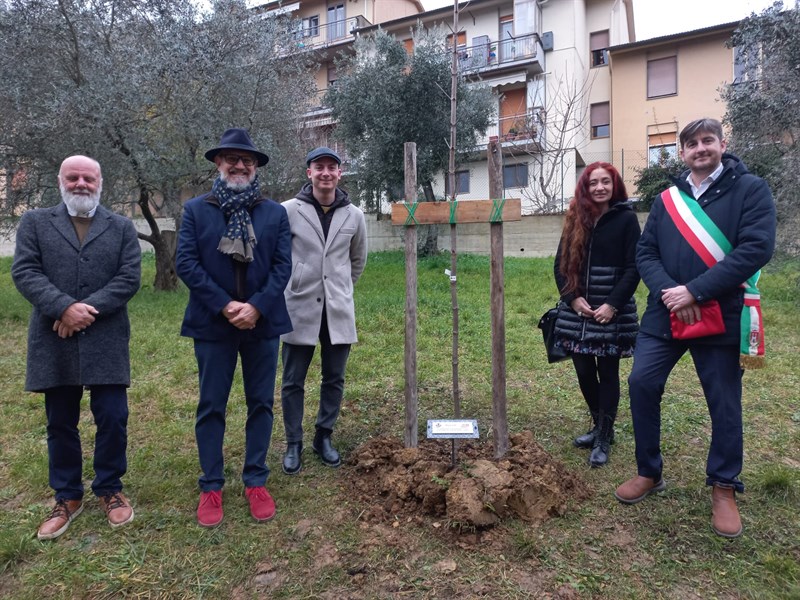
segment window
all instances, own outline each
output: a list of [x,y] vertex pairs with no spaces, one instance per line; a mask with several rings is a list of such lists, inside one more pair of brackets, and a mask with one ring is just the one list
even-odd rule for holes
[[734,61],[733,84],[756,81],[758,73],[758,54],[753,47],[743,49],[738,46],[733,47]]
[[[456,38],[456,44],[458,49],[462,50],[466,48],[466,32],[459,32]],[[453,35],[451,34],[447,36],[447,44],[448,50],[452,48],[453,39]]]
[[327,74],[328,88],[330,88],[334,86],[337,80],[337,71],[335,66],[328,66],[327,70]]
[[513,59],[514,55],[513,16],[505,16],[500,18],[500,30],[499,34],[500,48],[500,62],[505,62]]
[[602,138],[609,137],[610,133],[610,113],[609,102],[603,102],[590,105],[591,138]]
[[591,33],[590,34],[590,42],[591,58],[590,63],[592,67],[604,66],[608,64],[609,31],[607,30]]
[[652,60],[647,61],[647,98],[654,98],[677,94],[677,55],[665,58]]
[[500,100],[499,115],[500,134],[504,137],[516,137],[516,135],[524,133],[522,130],[527,119],[527,93],[525,88],[519,88],[504,91]]
[[528,163],[518,163],[518,164],[506,165],[503,168],[503,183],[504,189],[528,187]]
[[[456,187],[456,194],[469,193],[470,189],[470,174],[468,170],[455,171]],[[445,196],[451,196],[449,177],[449,173],[445,173]]]
[[319,15],[307,18],[302,19],[302,29],[304,37],[315,37],[319,35]]
[[344,3],[339,4],[333,4],[328,7],[327,12],[327,16],[329,39],[333,40],[341,38],[346,35],[345,26],[345,12]]
[[670,159],[676,159],[678,155],[677,148],[677,143],[669,144],[651,146],[648,147],[648,165],[651,166],[658,165],[663,163]]

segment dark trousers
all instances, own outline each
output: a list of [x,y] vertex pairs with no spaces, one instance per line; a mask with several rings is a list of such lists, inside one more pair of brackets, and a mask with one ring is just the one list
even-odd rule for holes
[[[78,500],[83,498],[84,490],[82,478],[83,462],[80,437],[78,427],[83,386],[61,386],[44,391],[47,420],[47,439],[49,462],[49,482],[57,500]],[[101,496],[123,490],[121,479],[127,470],[127,423],[128,417],[127,388],[123,385],[97,385],[90,388],[90,406],[96,425],[94,464],[95,478],[91,485],[94,495]]]
[[[305,380],[316,347],[290,344],[284,342],[282,349],[283,372],[281,398],[286,438],[287,443],[303,442],[302,424],[304,411],[305,387]],[[329,434],[333,431],[342,404],[345,376],[345,370],[350,351],[350,344],[331,344],[324,312],[319,336],[321,352],[321,366],[322,376],[319,407],[315,428]]]
[[199,485],[203,492],[222,489],[225,481],[223,470],[223,441],[226,423],[226,410],[238,357],[241,356],[242,374],[247,411],[245,430],[245,454],[242,478],[245,487],[259,487],[265,484],[269,474],[266,458],[271,439],[273,424],[273,406],[279,342],[279,338],[258,339],[244,333],[223,341],[195,340],[194,345],[198,365],[200,393],[195,429],[200,464],[203,474],[199,479]]
[[572,358],[578,379],[579,386],[590,411],[596,414],[600,412],[610,415],[616,415],[618,408],[620,393],[619,369],[620,361],[619,357],[602,357],[580,354],[573,354]]
[[679,359],[689,349],[704,392],[711,419],[712,433],[706,468],[706,485],[718,483],[741,492],[745,489],[738,477],[742,470],[743,454],[742,409],[742,370],[739,363],[739,351],[736,345],[721,345],[695,344],[679,340],[666,340],[640,332],[637,340],[632,371],[628,380],[636,447],[636,457],[639,475],[656,479],[661,479],[663,464],[660,446],[661,402],[667,378]]

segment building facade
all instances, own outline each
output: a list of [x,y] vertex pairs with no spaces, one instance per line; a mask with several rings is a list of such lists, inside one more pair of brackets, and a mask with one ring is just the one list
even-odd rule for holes
[[611,78],[611,140],[614,163],[619,166],[630,195],[636,195],[635,181],[639,170],[666,158],[679,156],[678,133],[689,122],[702,116],[722,120],[726,108],[720,96],[720,89],[746,74],[737,65],[735,48],[728,47],[729,40],[738,23],[728,23],[698,30],[615,46],[609,49]]
[[[485,151],[490,140],[497,138],[503,150],[504,196],[522,199],[523,214],[562,211],[567,205],[583,166],[595,160],[609,160],[611,153],[610,116],[611,89],[608,48],[634,41],[633,0],[472,0],[459,4],[459,28],[453,37],[458,48],[459,70],[469,81],[490,86],[497,98],[497,119],[476,149],[477,160],[457,163],[456,188],[458,200],[489,199],[488,168]],[[355,37],[371,34],[379,27],[403,41],[408,51],[413,51],[413,33],[417,27],[453,26],[453,6],[425,12],[417,0],[310,0],[299,2],[271,2],[255,9],[264,14],[290,14],[298,20],[297,43],[312,52],[319,66],[316,76],[320,102],[306,116],[306,130],[312,130],[314,141],[336,148],[333,119],[323,100],[325,92],[338,79],[333,59],[341,52],[352,52]],[[445,172],[433,183],[436,197],[446,198]]]

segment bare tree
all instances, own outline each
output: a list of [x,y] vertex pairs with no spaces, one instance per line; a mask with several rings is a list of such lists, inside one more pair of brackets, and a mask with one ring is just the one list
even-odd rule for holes
[[[554,82],[545,87],[543,75],[539,81],[540,85],[533,101],[533,108],[525,115],[518,115],[511,124],[509,137],[514,142],[506,148],[511,156],[525,156],[531,165],[529,186],[523,189],[523,202],[532,206],[535,212],[552,212],[561,210],[564,164],[569,154],[573,153],[586,136],[585,132],[588,125],[589,95],[593,81],[593,75],[580,81],[564,73]],[[546,102],[543,96],[546,92]]]

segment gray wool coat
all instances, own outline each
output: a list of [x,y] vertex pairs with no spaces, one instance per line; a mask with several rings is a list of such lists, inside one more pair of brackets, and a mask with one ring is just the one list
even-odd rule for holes
[[[16,248],[12,271],[12,278],[18,290],[33,306],[29,324],[27,370],[25,390],[36,392],[63,385],[130,385],[129,339],[130,328],[126,305],[139,289],[141,254],[135,228],[130,220],[99,206],[81,246],[65,206],[62,202],[54,207],[32,210],[23,215],[16,234]],[[100,311],[94,323],[82,331],[62,340],[53,329],[53,325],[67,307],[76,302],[85,302]]]
[[353,289],[365,266],[367,255],[367,241],[364,214],[359,208],[351,204],[339,207],[334,211],[326,241],[315,206],[294,197],[283,203],[289,217],[292,239],[292,272],[290,281],[284,292],[286,303],[294,329],[280,338],[291,344],[313,346],[317,344],[321,324],[323,304],[326,308],[329,333],[332,344],[351,344],[357,342]]

